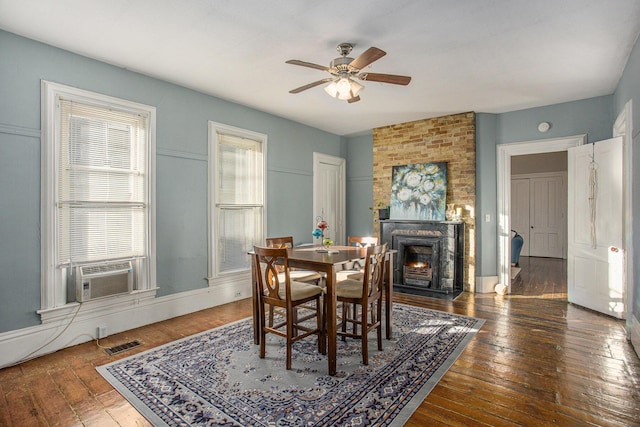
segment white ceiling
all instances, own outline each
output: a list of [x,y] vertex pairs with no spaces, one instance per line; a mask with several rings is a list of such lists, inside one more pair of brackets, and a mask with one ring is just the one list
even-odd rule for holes
[[[259,0],[0,0],[0,27],[4,30],[90,57],[340,135],[364,134],[375,127],[467,111],[498,113],[612,94],[640,31],[640,0]],[[323,71],[285,64],[289,58],[325,65],[338,56],[336,46],[341,42],[352,42],[354,58],[372,45],[386,51],[387,55],[372,64],[368,71],[413,76],[408,87],[367,81],[360,102],[351,104],[328,97],[321,85],[295,95],[287,91],[330,75]]]

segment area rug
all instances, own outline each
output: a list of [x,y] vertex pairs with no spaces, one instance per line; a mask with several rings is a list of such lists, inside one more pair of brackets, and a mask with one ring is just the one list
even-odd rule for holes
[[484,320],[395,303],[393,310],[393,340],[383,340],[383,350],[378,352],[374,333],[370,338],[368,367],[361,364],[361,342],[354,340],[338,341],[336,376],[327,375],[327,358],[317,352],[317,341],[313,338],[302,340],[294,344],[292,370],[285,370],[285,349],[283,339],[269,334],[266,359],[260,359],[258,355],[259,346],[253,344],[252,318],[246,319],[179,340],[97,368],[100,373],[139,411],[155,426],[390,426],[402,426],[458,357],[483,324]]

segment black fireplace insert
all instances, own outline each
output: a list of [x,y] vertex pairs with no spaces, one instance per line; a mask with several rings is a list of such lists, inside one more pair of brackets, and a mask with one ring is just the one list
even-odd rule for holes
[[395,270],[393,274],[394,282],[394,291],[409,293],[439,298],[452,299],[459,295],[463,290],[464,234],[464,223],[431,221],[390,220],[380,221],[381,229],[381,242],[396,250]]

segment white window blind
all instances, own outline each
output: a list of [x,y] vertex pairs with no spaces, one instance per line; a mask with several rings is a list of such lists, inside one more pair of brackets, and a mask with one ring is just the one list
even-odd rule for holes
[[144,256],[146,239],[147,179],[146,162],[148,115],[129,112],[61,98],[57,102],[60,113],[59,140],[57,212],[58,236],[58,266],[75,263]]
[[218,204],[239,205],[261,205],[263,197],[262,190],[263,186],[262,175],[262,149],[259,141],[228,135],[219,135],[218,154],[219,163],[218,167],[219,173]]
[[227,134],[218,133],[216,137],[217,145],[217,189],[216,193],[217,239],[217,267],[219,273],[225,273],[250,269],[249,258],[247,254],[262,238],[264,188],[263,165],[263,145],[261,141]]

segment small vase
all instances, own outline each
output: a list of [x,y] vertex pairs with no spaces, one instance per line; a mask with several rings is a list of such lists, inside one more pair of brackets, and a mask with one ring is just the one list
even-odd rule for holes
[[446,220],[451,221],[452,221],[455,219],[456,213],[455,208],[455,204],[447,204],[447,208],[445,214],[445,216]]
[[325,237],[324,236],[322,240],[322,244],[326,250],[330,249],[331,245],[333,244],[333,240],[329,238]]

